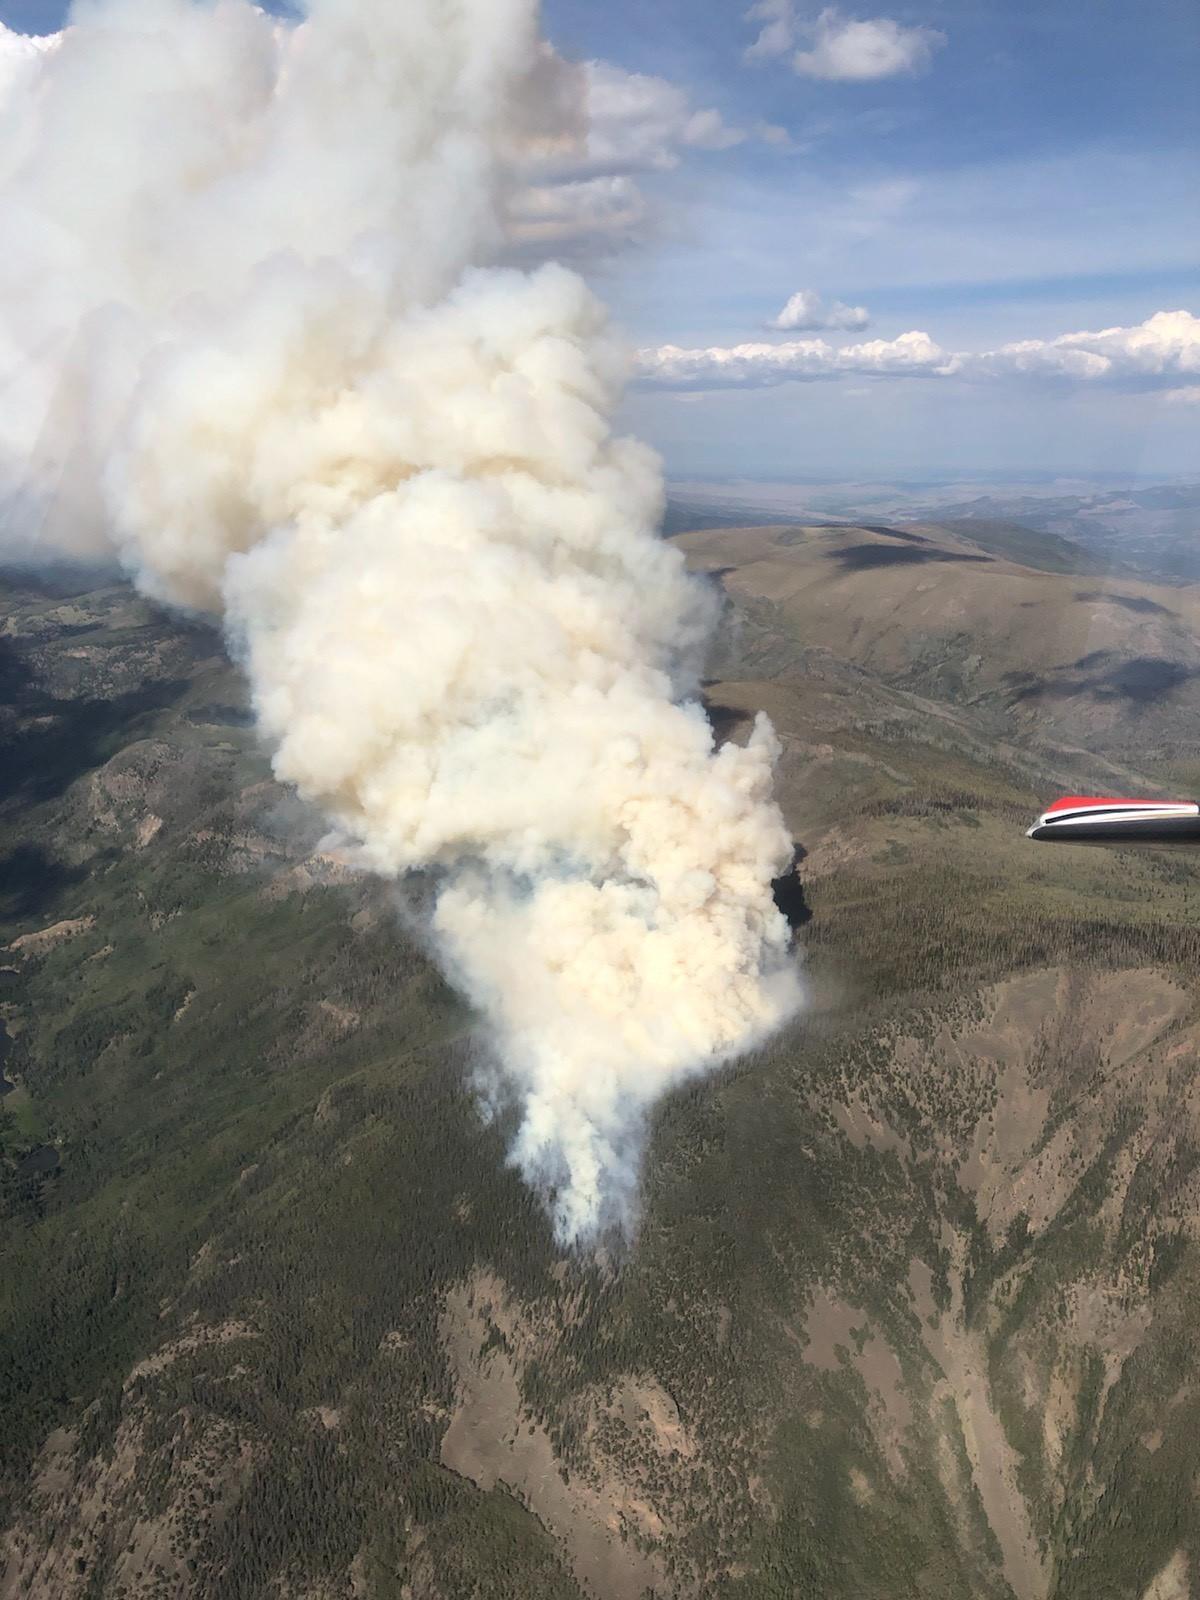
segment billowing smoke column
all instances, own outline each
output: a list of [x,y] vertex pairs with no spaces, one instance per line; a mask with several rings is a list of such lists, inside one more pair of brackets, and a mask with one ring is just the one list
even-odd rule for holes
[[769,885],[789,859],[789,843],[770,793],[775,737],[761,720],[746,747],[715,748],[701,707],[686,699],[711,618],[678,553],[655,537],[662,488],[655,458],[609,430],[625,362],[584,282],[553,264],[528,274],[478,266],[501,255],[508,175],[564,99],[529,0],[313,0],[304,24],[285,29],[243,1],[113,0],[79,5],[58,48],[9,62],[12,82],[0,120],[0,461],[16,516],[59,552],[115,550],[147,594],[220,614],[247,668],[277,774],[318,805],[378,873],[436,872],[435,940],[451,973],[482,1011],[524,1113],[515,1156],[530,1179],[552,1191],[559,1236],[576,1238],[629,1214],[645,1108],[682,1077],[744,1049],[795,1009],[798,985]]

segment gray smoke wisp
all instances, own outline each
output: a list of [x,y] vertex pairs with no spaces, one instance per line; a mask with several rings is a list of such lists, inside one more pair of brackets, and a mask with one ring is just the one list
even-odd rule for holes
[[628,362],[585,282],[554,263],[524,273],[502,268],[506,209],[524,148],[551,137],[562,89],[529,0],[314,0],[300,26],[282,26],[242,0],[110,0],[80,4],[54,48],[7,53],[0,134],[0,473],[46,549],[87,558],[114,551],[147,595],[221,616],[245,667],[277,775],[325,813],[374,872],[398,876],[420,866],[438,874],[433,936],[447,968],[479,1009],[523,1113],[514,1157],[531,1181],[552,1191],[559,1236],[573,1239],[630,1216],[644,1113],[667,1088],[760,1040],[796,1009],[799,985],[769,884],[787,866],[791,846],[770,790],[776,738],[761,718],[746,745],[715,748],[692,678],[713,618],[707,596],[656,532],[663,494],[657,458],[610,427]]

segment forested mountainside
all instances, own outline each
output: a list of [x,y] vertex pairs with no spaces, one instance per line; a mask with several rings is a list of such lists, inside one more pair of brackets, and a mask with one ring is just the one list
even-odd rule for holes
[[679,541],[728,599],[705,696],[718,738],[741,738],[762,708],[781,734],[780,794],[797,847],[795,874],[777,887],[807,966],[808,1007],[788,1033],[661,1103],[646,1151],[639,1232],[585,1251],[556,1247],[544,1207],[507,1162],[510,1112],[480,1108],[488,1042],[421,946],[421,892],[357,875],[269,771],[220,639],[103,579],[4,578],[0,647],[0,1018],[4,1022],[0,1239],[0,1593],[5,1599],[627,1597],[1183,1600],[1200,1560],[1196,1293],[1200,1287],[1200,896],[1189,856],[1033,846],[1023,828],[1057,791],[1192,792],[1199,778],[1200,599],[1189,589],[1100,576],[1062,557],[932,525],[700,530]]

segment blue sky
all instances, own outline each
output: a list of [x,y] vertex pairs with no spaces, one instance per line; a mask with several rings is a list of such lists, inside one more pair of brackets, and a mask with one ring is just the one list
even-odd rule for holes
[[[662,449],[675,476],[917,476],[955,470],[1200,472],[1200,409],[1190,388],[1200,381],[1200,348],[1179,350],[1176,329],[1156,372],[1122,345],[1110,373],[1083,381],[1041,356],[1029,365],[1000,353],[987,362],[930,359],[920,374],[897,373],[888,356],[840,359],[838,351],[920,330],[954,358],[1106,327],[1135,329],[1158,311],[1200,312],[1200,9],[1184,0],[942,0],[829,8],[772,0],[748,18],[749,0],[545,0],[546,32],[562,54],[661,80],[681,97],[653,134],[623,142],[617,79],[610,169],[638,197],[639,217],[630,227],[593,229],[565,242],[639,346],[719,353],[664,382],[653,358],[650,379],[631,392],[625,420]],[[869,313],[867,330],[767,329],[788,299],[803,290]],[[818,340],[832,348],[815,378],[778,381],[772,359],[741,358],[733,382],[722,351]],[[63,8],[39,0],[0,0],[0,19],[27,32],[60,25]],[[685,128],[678,107],[719,113],[719,132]],[[773,19],[777,31],[749,61],[746,52]],[[882,42],[863,77],[854,53]]]
[[[869,81],[829,81],[797,74],[786,57],[744,61],[758,28],[740,4],[551,0],[547,23],[562,49],[670,78],[740,127],[762,118],[789,131],[789,146],[750,141],[688,161],[661,185],[673,213],[669,236],[639,258],[615,256],[606,273],[608,295],[639,341],[690,346],[753,341],[791,293],[805,287],[870,310],[870,335],[886,339],[916,327],[951,349],[977,350],[1109,325],[1135,326],[1159,309],[1200,311],[1200,12],[1191,0],[935,0],[881,8],[902,27],[935,29],[945,37],[922,69]],[[628,412],[680,473],[883,475],[960,469],[1199,470],[1198,409],[1151,394],[1022,383],[989,385],[848,379],[708,393],[635,393]],[[844,18],[876,18],[880,9],[845,7]],[[812,22],[820,8],[795,7],[797,23]]]

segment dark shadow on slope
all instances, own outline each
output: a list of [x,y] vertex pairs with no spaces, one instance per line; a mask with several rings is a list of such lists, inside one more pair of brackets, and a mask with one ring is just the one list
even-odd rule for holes
[[19,698],[27,692],[33,681],[31,670],[11,639],[0,635],[0,707],[15,706]]
[[926,536],[921,535],[906,529],[900,529],[888,526],[859,523],[851,525],[866,532],[899,540],[915,545],[929,545],[933,542]]
[[974,555],[949,551],[933,547],[916,548],[905,546],[899,548],[872,544],[862,544],[828,552],[827,560],[836,561],[845,571],[858,571],[930,563],[991,563],[992,558],[985,555]]
[[796,545],[811,542],[814,530],[821,533],[835,532],[841,530],[849,532],[865,532],[892,539],[914,546],[929,546],[933,542],[927,536],[906,530],[883,525],[866,524],[856,521],[837,521],[809,525],[780,533],[777,540],[780,545]]
[[50,1146],[39,1146],[23,1157],[17,1164],[15,1174],[18,1181],[43,1178],[56,1171],[61,1166],[61,1159],[57,1150]]
[[53,600],[68,600],[127,582],[119,568],[108,564],[80,564],[69,562],[42,562],[34,566],[10,559],[0,562],[0,583],[10,585],[27,595]]
[[1200,669],[1155,657],[1141,657],[1120,661],[1110,652],[1098,651],[1081,658],[1072,665],[1044,678],[1036,678],[1026,673],[1009,673],[1006,679],[1016,702],[1083,697],[1102,702],[1123,700],[1132,704],[1149,705],[1166,698],[1184,685],[1200,676]]
[[1080,591],[1074,595],[1075,600],[1088,603],[1107,602],[1121,607],[1136,614],[1172,616],[1176,614],[1170,609],[1146,597],[1131,596],[1099,591]]
[[186,713],[187,721],[194,726],[214,727],[252,728],[255,722],[254,712],[249,708],[222,703],[214,703],[207,705],[193,708]]
[[[126,744],[144,735],[145,725],[160,712],[177,704],[191,687],[188,677],[176,676],[143,682],[121,693],[107,696],[58,696],[40,682],[35,663],[17,639],[0,637],[0,803],[33,804],[58,797],[81,775],[100,766]],[[200,649],[219,649],[219,636],[209,621],[181,616],[173,622],[173,633]],[[96,631],[94,624],[57,626],[50,642]],[[140,628],[107,635],[119,649],[144,637]],[[47,642],[43,639],[34,642],[35,649]]]
[[19,844],[0,859],[0,914],[8,919],[19,920],[38,915],[47,908],[67,889],[83,880],[88,875],[84,868],[70,866],[52,856],[39,844]]
[[753,723],[753,714],[739,708],[725,706],[714,703],[702,696],[702,705],[714,735],[714,743],[719,746],[732,738],[739,728]]
[[808,853],[802,845],[796,845],[791,863],[787,871],[772,882],[772,893],[775,905],[784,916],[793,936],[811,920],[813,913],[806,900],[804,887],[798,870]]
[[144,685],[108,700],[92,699],[65,700],[38,693],[19,695],[19,712],[26,722],[0,740],[0,804],[15,800],[28,804],[52,799],[63,793],[76,778],[106,762],[123,745],[140,736],[141,724],[158,712],[176,703],[190,687],[187,679],[170,679]]

